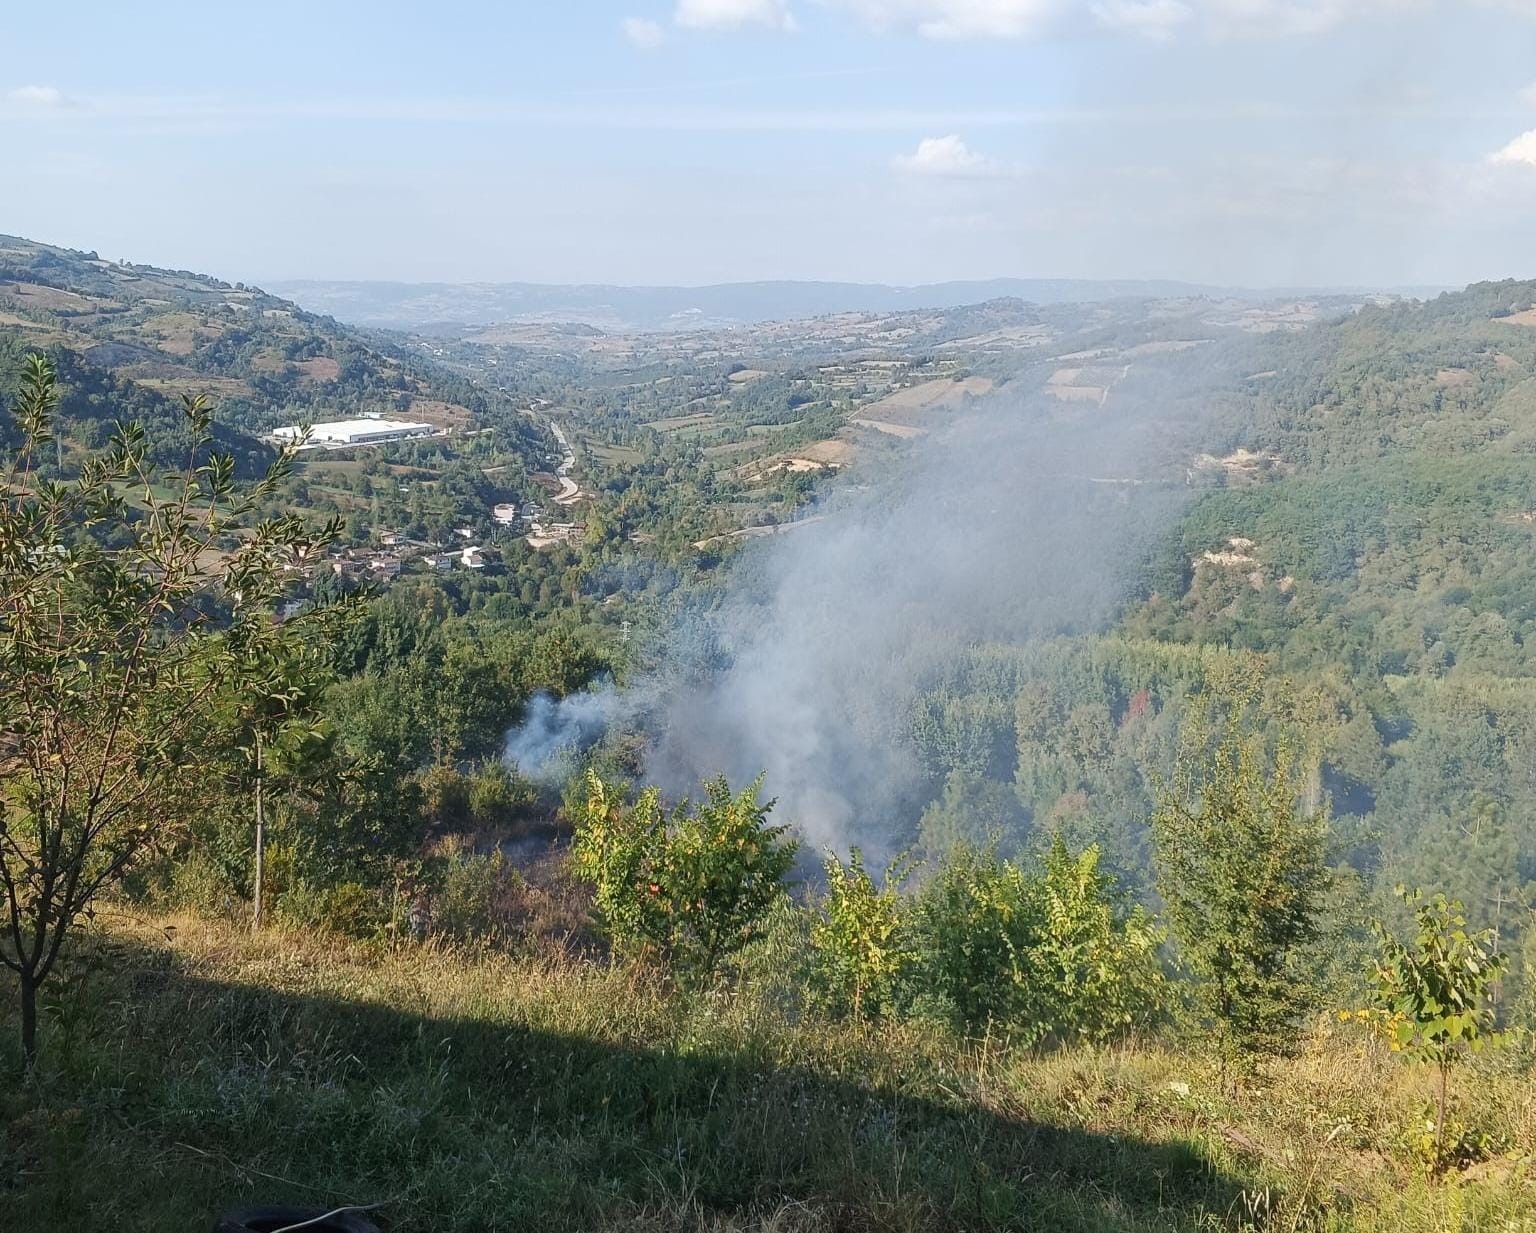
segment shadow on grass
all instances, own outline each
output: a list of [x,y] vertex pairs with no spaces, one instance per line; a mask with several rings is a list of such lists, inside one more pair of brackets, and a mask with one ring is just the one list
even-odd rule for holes
[[[35,1085],[0,1095],[0,1226],[14,1233],[75,1228],[197,1233],[220,1208],[256,1201],[329,1205],[384,1202],[379,1221],[393,1231],[771,1228],[776,1230],[989,1229],[1115,1231],[1233,1227],[1242,1205],[1239,1181],[1220,1173],[1191,1145],[1164,1145],[1033,1122],[977,1108],[918,1060],[888,1080],[866,1082],[819,1067],[769,1064],[751,1046],[727,1056],[685,1043],[663,1050],[478,1019],[436,1018],[395,1007],[208,981],[185,972],[174,953],[132,949],[101,970],[49,1025],[49,1056]],[[11,1033],[15,1012],[0,1001],[0,1031]],[[614,1006],[605,1021],[623,1024],[623,1007]]]

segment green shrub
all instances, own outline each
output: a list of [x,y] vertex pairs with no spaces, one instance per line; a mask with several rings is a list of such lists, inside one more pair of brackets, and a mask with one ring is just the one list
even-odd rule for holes
[[733,1003],[735,1007],[770,1024],[798,1021],[814,985],[814,954],[810,937],[816,918],[791,895],[782,889],[763,915],[761,926],[752,940],[733,956]]
[[950,858],[918,898],[913,916],[911,1005],[917,1013],[939,1013],[966,1033],[1000,1032],[1021,1043],[1105,1042],[1152,1023],[1164,1010],[1166,988],[1157,955],[1159,934],[1143,911],[1125,907],[1111,877],[1100,869],[1100,851],[1095,845],[1074,855],[1058,836],[1034,873],[989,851],[962,850]]
[[898,990],[912,958],[906,924],[906,909],[899,893],[900,874],[888,874],[884,886],[877,888],[864,867],[860,850],[853,848],[847,865],[830,853],[825,862],[827,886],[810,933],[812,952],[810,979],[818,1004],[833,1015],[848,1015],[856,1019],[877,1019],[891,1012]]
[[221,917],[232,915],[240,900],[232,889],[225,866],[201,851],[193,851],[165,864],[163,880],[157,879],[149,898],[176,910],[197,912]]
[[387,904],[378,891],[356,882],[341,882],[327,885],[301,880],[288,885],[273,903],[278,916],[288,923],[308,929],[327,930],[355,937],[366,937],[377,933],[387,921]]
[[772,805],[758,802],[759,780],[734,797],[723,777],[706,782],[703,802],[682,801],[669,815],[664,812],[657,789],[648,788],[631,804],[622,791],[588,770],[585,799],[577,806],[573,865],[577,875],[593,887],[599,923],[618,948],[630,953],[659,958],[682,983],[706,980],[731,956],[759,935],[765,915],[779,893],[781,881],[793,863],[796,843],[784,837],[786,828],[767,825],[766,816]]
[[497,760],[485,763],[469,777],[466,804],[470,823],[477,828],[502,829],[511,825],[521,813],[535,803],[537,795],[532,783],[515,773],[503,762]]
[[1030,951],[1032,1014],[1044,1037],[1102,1042],[1152,1024],[1165,1011],[1167,988],[1158,954],[1161,934],[1144,910],[1126,907],[1112,877],[1100,869],[1101,853],[1095,844],[1075,856],[1058,836],[1044,857],[1041,887],[1040,933]]
[[1413,1060],[1435,1066],[1438,1080],[1437,1100],[1429,1118],[1429,1139],[1418,1136],[1419,1153],[1435,1171],[1466,1162],[1470,1149],[1482,1150],[1480,1137],[1449,1117],[1448,1081],[1453,1065],[1497,1040],[1491,992],[1506,966],[1506,957],[1498,951],[1494,931],[1469,932],[1462,905],[1438,893],[1425,902],[1420,892],[1398,888],[1399,897],[1414,911],[1416,929],[1411,939],[1404,942],[1377,925],[1383,953],[1375,968],[1375,1013],[1372,1017],[1393,1050]]
[[914,903],[914,962],[911,1004],[918,1014],[934,1014],[950,1020],[960,1030],[973,1035],[995,1027],[1004,1031],[1019,1020],[1026,1004],[1027,952],[1040,931],[1038,894],[1031,880],[1019,866],[999,858],[994,852],[961,848],[952,853]]

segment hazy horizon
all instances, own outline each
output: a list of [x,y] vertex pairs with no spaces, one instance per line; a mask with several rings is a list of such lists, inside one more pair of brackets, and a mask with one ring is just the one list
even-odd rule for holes
[[[1249,293],[1292,293],[1343,294],[1366,292],[1398,292],[1458,290],[1469,284],[1297,284],[1265,286],[1205,283],[1183,278],[1143,278],[1108,275],[1099,277],[1002,273],[986,277],[926,280],[911,283],[888,279],[854,280],[809,277],[797,278],[734,279],[710,283],[684,282],[620,282],[611,280],[586,282],[550,282],[515,279],[473,279],[459,280],[364,278],[346,279],[315,276],[277,277],[262,285],[264,289],[312,284],[317,286],[364,285],[413,287],[498,287],[521,286],[555,289],[592,287],[639,291],[683,291],[779,284],[798,286],[840,286],[878,288],[899,291],[918,291],[932,287],[1021,283],[1075,283],[1109,285],[1138,283],[1179,285],[1195,289],[1226,290]],[[1519,277],[1513,274],[1499,277]]]

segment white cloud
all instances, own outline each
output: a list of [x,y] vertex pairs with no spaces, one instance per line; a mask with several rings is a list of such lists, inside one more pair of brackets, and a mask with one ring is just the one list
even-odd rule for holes
[[1536,82],[1519,92],[1519,98],[1521,102],[1531,106],[1536,106]]
[[1212,32],[1219,36],[1247,38],[1300,37],[1324,33],[1351,19],[1424,9],[1432,0],[1202,0]]
[[1536,128],[1517,137],[1505,146],[1490,156],[1490,162],[1501,164],[1525,164],[1536,168]]
[[673,20],[681,27],[697,29],[737,29],[755,26],[789,32],[797,30],[797,23],[784,0],[678,0]]
[[895,168],[907,174],[945,178],[976,178],[998,174],[998,166],[989,159],[970,149],[958,135],[951,135],[921,139],[914,153],[898,156],[894,161]]
[[[1030,38],[1081,30],[1088,19],[1103,27],[1153,38],[1167,38],[1180,29],[1199,28],[1216,38],[1293,37],[1324,33],[1350,19],[1426,9],[1438,0],[822,0],[826,4],[850,12],[878,30],[910,30],[932,39]],[[1479,0],[1512,8],[1536,5],[1536,0]]]
[[641,50],[653,50],[661,46],[665,39],[665,31],[659,23],[649,19],[638,17],[626,17],[620,24],[623,33],[632,45]]
[[1193,19],[1194,11],[1181,0],[1104,0],[1093,5],[1092,11],[1097,21],[1107,28],[1127,31],[1158,40],[1170,38],[1177,29]]
[[8,92],[7,97],[14,102],[38,106],[55,107],[63,105],[65,98],[61,91],[51,86],[29,85],[15,88]]
[[912,28],[925,37],[937,39],[1001,38],[1021,38],[1043,33],[1050,23],[1068,8],[1067,0],[827,0],[833,4],[848,9],[878,29]]

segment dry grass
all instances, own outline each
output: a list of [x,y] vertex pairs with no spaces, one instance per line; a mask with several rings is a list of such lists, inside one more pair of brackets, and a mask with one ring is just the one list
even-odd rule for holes
[[886,421],[863,418],[853,418],[850,422],[855,425],[900,438],[909,439],[925,435],[927,430],[913,426],[897,424]]
[[[1321,1026],[1304,1054],[1233,1096],[1199,1054],[1159,1046],[1037,1054],[961,1043],[921,1024],[866,1030],[800,1014],[767,956],[737,993],[683,1001],[642,971],[573,957],[355,942],[317,932],[249,935],[224,923],[183,916],[114,920],[96,933],[52,992],[42,1069],[29,1084],[0,1090],[0,1227],[20,1233],[78,1227],[152,1231],[206,1227],[219,1207],[249,1201],[382,1202],[393,1231],[511,1229],[760,1231],[974,1229],[1118,1231],[1532,1229],[1536,1214],[1529,1164],[1536,1151],[1536,1093],[1506,1057],[1458,1077],[1458,1115],[1489,1136],[1490,1160],[1433,1184],[1401,1148],[1429,1091],[1427,1077],[1397,1064],[1351,1028]],[[0,1067],[15,1065],[13,1007],[0,999]]]
[[950,410],[960,407],[968,397],[979,397],[991,391],[995,384],[990,378],[969,377],[962,379],[940,378],[896,391],[861,408],[860,413],[870,418],[892,423],[908,423],[920,421],[927,414],[941,410]]
[[76,311],[91,310],[110,302],[106,300],[80,294],[60,288],[26,282],[18,282],[8,285],[4,293],[13,297],[17,302],[26,307],[51,311]]
[[295,365],[304,375],[305,379],[316,382],[326,382],[335,380],[340,374],[340,363],[332,357],[319,356],[299,362]]

